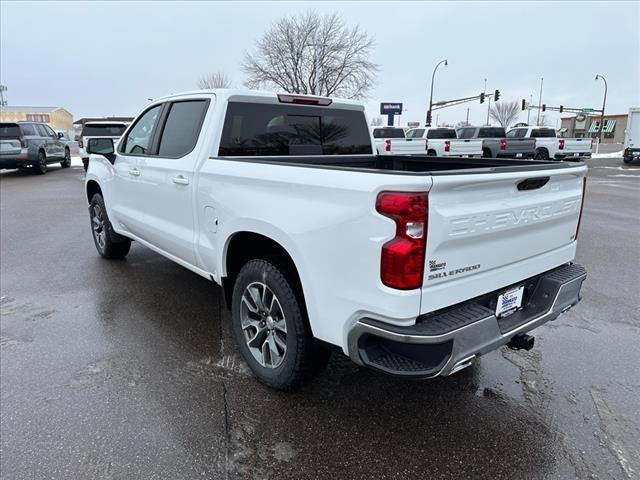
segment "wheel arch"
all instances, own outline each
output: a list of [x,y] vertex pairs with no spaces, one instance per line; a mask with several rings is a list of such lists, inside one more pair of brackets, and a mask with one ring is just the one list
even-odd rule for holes
[[97,195],[97,193],[102,195],[102,191],[100,186],[97,181],[93,180],[89,180],[86,185],[86,187],[87,203],[91,203],[91,200],[96,193]]

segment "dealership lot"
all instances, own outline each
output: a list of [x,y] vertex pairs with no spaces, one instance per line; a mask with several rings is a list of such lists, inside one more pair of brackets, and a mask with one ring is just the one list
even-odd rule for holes
[[536,347],[529,352],[496,351],[482,358],[476,365],[451,377],[422,382],[409,382],[361,369],[337,355],[317,381],[292,394],[277,393],[256,383],[241,361],[231,335],[230,316],[221,303],[219,288],[135,243],[125,262],[107,262],[99,258],[93,246],[83,191],[83,168],[53,168],[42,178],[23,171],[0,174],[2,287],[0,332],[1,470],[3,478],[419,478],[429,472],[429,478],[634,478],[640,474],[640,382],[635,367],[638,363],[640,256],[637,240],[640,234],[640,165],[623,165],[620,158],[592,159],[577,260],[589,269],[581,304],[536,332]]

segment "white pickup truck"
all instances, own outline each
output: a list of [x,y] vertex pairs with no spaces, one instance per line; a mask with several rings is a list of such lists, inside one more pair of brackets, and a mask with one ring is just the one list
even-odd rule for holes
[[170,96],[153,101],[131,124],[115,147],[110,138],[94,138],[86,145],[91,155],[85,185],[94,242],[100,255],[109,259],[125,257],[133,240],[219,285],[232,314],[233,330],[243,358],[260,381],[276,389],[290,388],[325,365],[331,348],[348,355],[354,362],[394,375],[425,378],[451,374],[471,364],[475,358],[508,343],[513,349],[533,347],[533,338],[525,333],[553,319],[579,302],[585,268],[573,263],[582,211],[586,165],[576,163],[505,159],[465,159],[376,155],[363,106],[351,101],[309,96],[235,90],[209,90]]
[[420,154],[426,154],[430,156],[437,156],[446,157],[450,156],[465,157],[481,157],[483,154],[483,143],[481,139],[458,139],[457,134],[455,129],[446,127],[422,127],[409,130],[406,134],[407,140],[415,140],[422,139],[427,143],[421,146],[422,150],[416,149],[409,153]]
[[590,138],[558,138],[554,127],[534,126],[512,128],[507,134],[507,137],[513,139],[523,138],[526,139],[530,138],[535,139],[535,151],[534,158],[540,160],[557,159],[555,160],[572,159],[578,160],[591,157],[592,141]]
[[372,128],[373,139],[377,154],[382,155],[390,155],[413,154],[417,153],[424,154],[425,150],[426,141],[419,139],[407,139],[405,135],[405,130],[400,127],[382,127],[378,126]]

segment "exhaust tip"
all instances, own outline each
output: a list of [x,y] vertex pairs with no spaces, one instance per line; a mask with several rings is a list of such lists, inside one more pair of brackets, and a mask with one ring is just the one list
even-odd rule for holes
[[515,350],[530,350],[534,347],[535,339],[534,337],[526,334],[518,334],[511,339],[507,345],[510,349]]

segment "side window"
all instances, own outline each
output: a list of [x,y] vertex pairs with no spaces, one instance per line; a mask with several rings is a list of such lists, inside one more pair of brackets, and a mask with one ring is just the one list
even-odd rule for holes
[[37,133],[38,136],[43,137],[47,137],[48,135],[47,131],[46,130],[43,125],[39,124],[35,124],[34,126],[35,126]]
[[44,128],[48,137],[57,138],[57,136],[55,132],[49,127],[47,125],[43,125]]
[[151,146],[152,134],[154,128],[157,122],[161,109],[162,105],[157,105],[144,113],[137,121],[129,132],[124,143],[123,149],[121,153],[130,154],[146,154]]
[[460,129],[459,133],[458,138],[465,139],[472,138],[475,129],[469,128],[462,128],[464,129]]
[[30,124],[20,124],[20,129],[22,133],[23,136],[36,136],[37,134],[34,125]]
[[195,147],[204,115],[206,111],[207,100],[198,100],[196,101],[183,101],[172,103],[162,133],[158,155],[164,157],[181,157],[188,153]]

